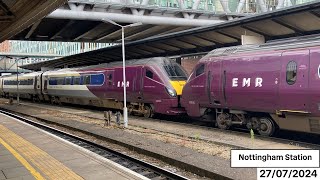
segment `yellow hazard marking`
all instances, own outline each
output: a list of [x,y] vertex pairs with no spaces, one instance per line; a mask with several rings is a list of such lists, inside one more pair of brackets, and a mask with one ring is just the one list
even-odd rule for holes
[[2,125],[0,125],[0,138],[8,144],[27,161],[35,168],[40,172],[45,179],[63,180],[68,179],[83,179],[63,164],[51,156],[47,153],[31,143],[19,136]]
[[35,178],[35,179],[39,180],[43,180],[44,179],[39,172],[36,171],[22,156],[17,152],[8,144],[1,138],[0,139],[0,144],[1,144],[10,151],[12,155],[13,154],[15,158],[21,162],[30,172]]
[[182,93],[183,88],[186,83],[186,81],[170,81],[171,84],[175,90],[177,94],[177,95],[181,95]]

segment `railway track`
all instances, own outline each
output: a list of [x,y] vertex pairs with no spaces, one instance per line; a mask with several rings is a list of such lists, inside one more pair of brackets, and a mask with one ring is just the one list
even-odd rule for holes
[[[111,143],[114,143],[127,148],[131,149],[140,153],[154,158],[159,159],[159,153],[154,156],[154,154],[133,145],[128,144],[104,137],[79,129],[62,124],[47,120],[44,118],[34,116],[30,114],[8,109],[4,109],[4,111],[8,111],[15,114],[16,113],[20,115],[37,119],[38,122],[51,123],[49,124],[60,126],[60,127],[69,129],[76,132],[76,131],[98,138],[107,138],[103,139]],[[214,127],[209,127],[204,124],[193,124],[189,122],[182,122],[164,119],[152,119],[141,117],[134,116],[134,118],[139,120],[158,121],[164,122],[170,126],[170,124],[178,124],[191,127],[198,128],[215,131],[219,131],[222,135],[223,133],[232,134],[239,136],[243,136],[246,138],[250,137],[249,132],[245,131],[242,129],[239,131],[229,130],[225,131]],[[183,163],[180,167],[175,165],[182,162],[169,158],[164,162],[171,164],[173,163],[175,167],[181,168],[198,175],[203,176],[214,178],[218,177],[218,179],[222,176],[220,175],[202,168],[195,168],[194,166],[187,163]],[[317,144],[299,141],[286,138],[285,139],[277,137],[266,137],[255,135],[255,139],[261,139],[278,142],[280,143],[294,145],[298,147],[304,147],[312,149],[320,149],[319,141]],[[61,110],[62,113],[72,114],[77,116],[96,119],[101,120],[98,116],[90,116],[90,113],[80,114],[72,113],[78,110],[88,110],[87,108],[70,106],[68,107],[74,110]],[[41,108],[53,110],[58,112],[60,111],[58,107],[51,108],[51,104],[46,107],[41,106],[41,104],[37,104],[21,103],[23,105],[35,108]],[[231,145],[226,142],[216,142],[209,140],[213,143],[223,145],[230,146],[237,149],[252,149],[249,145],[244,147]],[[182,136],[181,134],[152,129],[160,132]],[[87,112],[100,113],[102,112],[96,109],[91,109]],[[208,140],[204,138],[205,139],[196,139],[201,140],[208,142]],[[169,157],[166,156],[162,157],[160,154],[160,157],[165,159]],[[193,138],[192,136],[188,138]]]
[[80,146],[97,154],[119,164],[146,177],[150,179],[154,179],[161,180],[163,179],[168,180],[186,180],[187,178],[148,163],[140,160],[118,152],[111,149],[92,142],[71,134],[51,127],[31,120],[21,116],[8,112],[4,110],[0,109],[0,113],[1,113],[34,126],[53,134],[75,144]]
[[[295,132],[291,131],[281,130],[280,132],[275,135],[277,136],[271,137],[262,136],[258,134],[254,134],[254,138],[256,139],[263,140],[271,140],[275,142],[286,144],[294,145],[294,146],[307,148],[314,149],[320,149],[320,140],[319,142],[320,135],[303,133],[299,132]],[[152,121],[157,121],[161,122],[165,121],[166,123],[175,124],[182,124],[186,126],[207,129],[209,129],[213,131],[218,131],[222,133],[228,133],[244,137],[250,137],[250,133],[249,130],[241,128],[234,128],[226,130],[223,130],[216,127],[213,127],[211,122],[193,121],[189,119],[187,121],[177,121],[177,119],[170,117],[168,120],[168,116],[161,116],[157,118],[153,118]],[[133,116],[134,118],[142,120],[150,120],[150,118],[141,117],[135,116]],[[223,145],[231,145],[229,144],[219,143],[215,142],[215,143]],[[80,115],[88,118],[92,118],[92,117],[84,115]],[[100,112],[98,111],[93,109],[89,109],[94,112]],[[245,148],[243,147],[236,147],[239,148]],[[178,135],[180,134],[176,134],[174,135]]]
[[[266,140],[271,140],[275,142],[286,144],[294,145],[294,146],[307,148],[314,149],[320,149],[319,135],[288,131],[281,130],[275,137],[267,137],[256,134],[254,136],[255,139]],[[188,122],[183,121],[179,121],[175,118],[173,120],[167,116],[159,116],[161,117],[151,119],[154,121],[159,121],[174,124],[182,124],[186,126],[207,129],[214,131],[218,131],[222,133],[228,133],[233,134],[239,136],[246,137],[250,136],[249,130],[239,128],[235,128],[228,130],[222,130],[218,128],[212,126],[212,123],[205,122],[193,121],[189,119],[187,120]],[[134,118],[142,120],[150,120],[150,118],[146,118],[142,117],[134,116]],[[96,109],[89,108],[91,111],[99,113],[100,111]],[[74,107],[74,106],[67,105],[67,107],[78,109],[78,106]],[[82,114],[81,116],[89,118],[93,118],[94,117],[84,115]],[[217,144],[226,145],[231,145],[226,143],[220,143],[214,142]],[[246,147],[234,147],[237,148],[246,149]],[[31,106],[28,104],[20,103],[24,105]],[[67,113],[72,114],[74,113],[64,112]],[[84,109],[82,106],[80,109]],[[47,105],[51,105],[46,103],[45,103]],[[179,135],[180,134],[174,134]],[[165,133],[167,132],[162,132]]]
[[[320,136],[315,134],[308,134],[299,132],[295,132],[291,131],[282,130],[273,137],[270,137],[262,136],[258,134],[254,134],[254,138],[256,139],[272,141],[280,143],[293,145],[299,147],[303,147],[313,149],[320,149]],[[235,128],[227,130],[223,130],[213,126],[206,124],[208,125],[202,124],[202,125],[175,121],[160,119],[162,120],[156,119],[154,120],[159,121],[167,121],[168,123],[177,124],[183,124],[183,125],[196,127],[198,128],[209,129],[213,131],[218,131],[222,133],[226,133],[233,134],[239,136],[246,137],[250,137],[250,133],[249,130],[241,128]],[[145,118],[140,118],[143,119]]]

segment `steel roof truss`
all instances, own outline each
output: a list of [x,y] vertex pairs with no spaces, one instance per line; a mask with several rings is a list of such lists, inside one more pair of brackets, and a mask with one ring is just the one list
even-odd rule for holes
[[166,51],[175,51],[180,49],[181,48],[176,48],[172,46],[166,44],[160,43],[161,44],[157,43],[154,43],[153,46],[160,49],[164,49]]
[[319,18],[320,18],[320,16],[319,12],[313,11],[309,11],[309,13]]
[[176,48],[180,50],[182,49],[182,47],[168,43],[169,42],[161,42],[162,44],[173,47],[174,48]]
[[209,39],[211,38],[204,37],[200,35],[193,35],[196,37],[210,42],[216,44],[214,45],[222,46],[222,43],[215,40]]
[[235,36],[224,32],[219,31],[215,31],[215,32],[223,35],[236,40],[239,42],[241,42],[241,38]]
[[96,29],[100,24],[98,24],[86,32],[83,33],[73,39],[75,41],[76,41],[84,37],[92,32],[94,32]]
[[138,48],[135,48],[131,47],[133,48],[128,48],[128,49],[133,51],[136,52],[140,53],[141,54],[147,54],[148,55],[153,54],[151,52],[143,50]]
[[153,47],[149,45],[150,46],[143,45],[138,47],[140,48],[148,51],[152,51],[156,53],[162,53],[166,51],[164,50],[162,50],[158,48]]
[[8,6],[1,0],[0,1],[0,7],[5,13],[5,14],[9,16],[13,16],[13,14],[10,10]]
[[240,27],[248,30],[261,35],[265,37],[266,39],[270,39],[270,35],[269,35],[265,33],[255,29],[246,25],[241,25]]
[[277,19],[271,19],[272,21],[281,25],[289,29],[293,30],[296,34],[303,35],[305,34],[300,29],[289,24],[281,20]]
[[70,20],[69,22],[64,25],[64,27],[63,27],[51,37],[50,38],[52,41],[54,39],[64,31],[66,30],[76,22],[74,20]]
[[198,48],[203,47],[201,45],[193,43],[190,42],[185,40],[186,39],[176,39],[176,41],[182,42],[189,45],[194,46],[196,46],[193,48]]

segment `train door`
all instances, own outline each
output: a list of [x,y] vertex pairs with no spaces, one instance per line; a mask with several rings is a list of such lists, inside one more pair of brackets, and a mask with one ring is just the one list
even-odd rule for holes
[[297,51],[288,51],[282,53],[281,62],[281,77],[279,89],[280,110],[283,111],[296,112],[296,111],[300,112],[304,112],[308,111],[308,106],[307,102],[308,102],[307,92],[308,88],[309,56],[309,50],[301,50]]
[[217,62],[213,62],[208,65],[208,73],[207,80],[208,98],[210,102],[210,104],[216,105],[220,105],[223,101],[221,97],[221,61],[215,61]]
[[104,93],[104,95],[107,99],[108,96],[109,98],[112,97],[112,93],[111,92],[113,91],[114,81],[114,70],[108,70],[106,74],[106,79],[107,93]]
[[35,76],[35,82],[34,87],[37,93],[40,94],[41,94],[41,88],[42,90],[41,83],[41,76],[43,75],[39,75]]
[[[207,76],[206,75],[206,69],[210,69],[208,68],[206,68],[206,64],[198,64],[195,69],[195,71],[191,78],[193,78],[190,82],[191,90],[192,88],[192,93],[196,95],[196,94],[201,96],[197,97],[193,97],[196,99],[194,99],[200,106],[203,105],[207,105],[209,102],[208,98],[208,94],[205,92],[208,92],[207,86],[208,84]],[[211,70],[210,73],[208,70],[208,73],[212,74]],[[211,79],[211,74],[208,78]]]
[[144,67],[143,70],[143,97],[146,101],[151,100],[155,97],[155,93],[159,91],[156,90],[156,81],[155,83],[154,78],[155,74],[152,69],[148,67]]
[[114,70],[108,70],[106,73],[106,83],[107,89],[108,91],[113,89],[114,83]]
[[38,76],[35,76],[34,79],[34,92],[37,93],[37,82]]
[[163,88],[164,85],[161,79],[160,78],[160,74],[157,73],[157,69],[154,67],[143,66],[145,67],[142,69],[143,73],[142,78],[143,76],[143,94],[144,102],[149,102],[147,103],[154,101],[155,99],[163,97],[164,94],[162,90],[158,90],[161,88]]
[[143,72],[143,67],[141,66],[137,67],[136,68],[136,72],[133,82],[133,89],[135,93],[136,96],[135,96],[138,100],[142,100],[143,98],[143,93],[142,88],[143,80],[142,76]]
[[310,53],[309,80],[310,84],[309,85],[309,97],[310,105],[309,103],[310,110],[311,112],[319,115],[320,113],[320,95],[319,91],[320,83],[320,50],[318,49],[312,49]]
[[43,82],[43,92],[44,94],[48,94],[48,76],[43,76],[42,74]]

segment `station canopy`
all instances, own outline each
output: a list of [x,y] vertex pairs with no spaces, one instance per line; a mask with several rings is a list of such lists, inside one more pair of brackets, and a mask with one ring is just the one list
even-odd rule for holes
[[[156,36],[126,43],[125,46],[126,59],[137,59],[160,56],[184,56],[200,54],[204,54],[212,50],[217,48],[237,45],[241,45],[241,35],[245,35],[264,36],[266,41],[315,34],[320,33],[320,2],[318,1],[281,9],[274,11],[241,18],[213,25],[186,30],[165,35]],[[120,43],[109,47],[84,53],[68,56],[61,58],[20,66],[23,68],[33,70],[39,70],[43,67],[54,68],[62,68],[66,66],[71,67],[83,66],[122,60],[122,48]]]
[[9,39],[25,29],[40,19],[46,16],[57,8],[65,2],[65,0],[0,0],[0,43],[5,40]]

